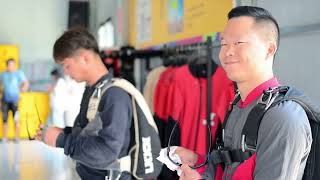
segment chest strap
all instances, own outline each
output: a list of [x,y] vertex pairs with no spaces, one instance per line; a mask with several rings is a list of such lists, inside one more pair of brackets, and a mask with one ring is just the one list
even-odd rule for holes
[[250,112],[248,116],[245,124],[241,134],[241,149],[226,149],[224,146],[224,140],[223,136],[224,136],[223,130],[226,126],[227,121],[230,114],[232,110],[232,107],[236,105],[240,99],[238,94],[232,104],[230,109],[226,116],[225,120],[223,124],[222,131],[218,132],[217,140],[216,145],[217,150],[212,151],[210,159],[213,159],[214,164],[218,164],[222,163],[226,164],[230,164],[234,162],[242,162],[246,160],[252,156],[256,152],[257,140],[259,126],[264,115],[268,109],[274,102],[277,97],[282,94],[286,93],[288,89],[287,87],[279,87],[275,88],[271,88],[267,90],[262,94],[257,103]]
[[212,160],[214,164],[220,164],[222,163],[227,165],[235,162],[239,162],[240,163],[246,160],[252,156],[255,152],[253,151],[247,151],[243,152],[241,149],[233,150],[225,150],[221,149],[219,150],[214,150],[210,155],[209,159]]

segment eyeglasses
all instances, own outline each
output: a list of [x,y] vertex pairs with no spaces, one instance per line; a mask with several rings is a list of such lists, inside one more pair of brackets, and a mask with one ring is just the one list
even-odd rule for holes
[[[35,138],[33,137],[31,137],[28,125],[28,111],[26,114],[26,127],[29,140],[35,140]],[[42,123],[40,117],[38,109],[36,104],[33,105],[35,105],[36,113],[37,111],[38,123],[41,124]]]
[[[209,134],[208,133],[209,139],[209,145],[206,157],[205,162],[202,163],[198,165],[190,166],[190,168],[194,169],[198,169],[208,164],[209,159],[211,151],[212,141],[211,132],[210,123],[207,123],[207,126]],[[176,127],[180,121],[180,120],[176,122],[175,125],[174,125],[169,137],[167,149],[167,156],[170,161],[174,164],[178,166],[180,166],[183,164],[174,161],[174,160],[171,159],[170,154],[170,147],[172,136],[176,128]]]

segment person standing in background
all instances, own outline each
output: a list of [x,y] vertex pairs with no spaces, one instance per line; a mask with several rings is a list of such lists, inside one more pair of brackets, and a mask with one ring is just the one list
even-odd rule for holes
[[65,127],[65,120],[64,116],[65,116],[67,97],[68,99],[67,90],[67,85],[65,80],[62,76],[62,73],[56,68],[51,71],[51,78],[52,82],[51,86],[48,87],[48,90],[50,98],[50,104],[51,114],[50,119],[52,124],[56,127],[63,128]]
[[48,87],[48,91],[50,96],[50,103],[51,113],[50,120],[48,124],[59,128],[72,127],[80,109],[80,104],[85,87],[85,83],[78,83],[70,78],[69,76],[63,76],[62,71],[61,73],[57,67],[51,71],[51,78],[53,83]]
[[6,71],[1,74],[0,76],[0,80],[3,88],[2,95],[2,102],[1,106],[3,121],[3,125],[4,129],[3,134],[3,140],[7,140],[7,123],[9,111],[11,110],[14,118],[15,124],[15,140],[18,140],[19,130],[18,106],[18,102],[20,97],[20,93],[22,92],[26,92],[28,90],[29,84],[29,83],[24,73],[16,68],[16,63],[14,59],[8,59],[6,63],[7,67]]
[[66,83],[67,89],[67,91],[68,101],[66,105],[65,117],[65,126],[68,127],[73,127],[75,119],[79,113],[80,109],[80,105],[83,94],[85,89],[86,83],[84,82],[79,83],[74,80],[69,76],[68,75],[64,77]]

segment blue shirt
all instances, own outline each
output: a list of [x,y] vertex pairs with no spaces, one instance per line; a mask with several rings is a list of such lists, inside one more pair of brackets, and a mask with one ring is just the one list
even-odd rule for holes
[[9,71],[3,72],[0,76],[0,80],[2,84],[3,88],[3,98],[4,102],[10,102],[14,103],[18,102],[19,98],[20,91],[20,87],[23,82],[26,81],[26,77],[24,73],[21,71],[17,71],[19,70],[12,72],[7,72]]

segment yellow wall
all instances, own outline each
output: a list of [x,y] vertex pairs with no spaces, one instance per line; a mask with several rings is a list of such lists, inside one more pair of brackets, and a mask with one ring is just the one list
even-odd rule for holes
[[11,58],[15,60],[16,62],[17,67],[19,67],[19,50],[17,46],[13,45],[0,45],[0,72],[2,72],[6,70],[6,61]]
[[151,18],[151,27],[142,27],[145,28],[151,28],[151,40],[144,42],[137,42],[137,29],[136,25],[137,21],[136,13],[138,0],[130,0],[130,17],[129,21],[130,33],[130,44],[131,44],[137,47],[143,47],[157,45],[169,42],[180,40],[197,36],[207,35],[211,35],[215,32],[221,32],[226,24],[227,18],[227,14],[233,6],[233,0],[181,0],[183,5],[183,18],[182,31],[175,33],[170,33],[168,23],[169,19],[168,15],[169,9],[168,3],[175,3],[175,0],[150,0],[150,3],[152,3]]
[[[26,124],[28,121],[28,128],[30,131],[31,136],[35,136],[34,135],[39,125],[38,115],[37,114],[36,107],[38,108],[40,119],[42,123],[45,123],[49,114],[49,97],[47,93],[37,92],[25,92],[27,93],[22,93],[18,107],[19,111],[19,117],[20,133],[19,131],[20,138],[28,138],[28,136],[26,128]],[[15,134],[15,127],[11,112],[8,121],[8,138],[14,138]],[[0,113],[0,137],[3,137],[3,122],[1,112]]]

